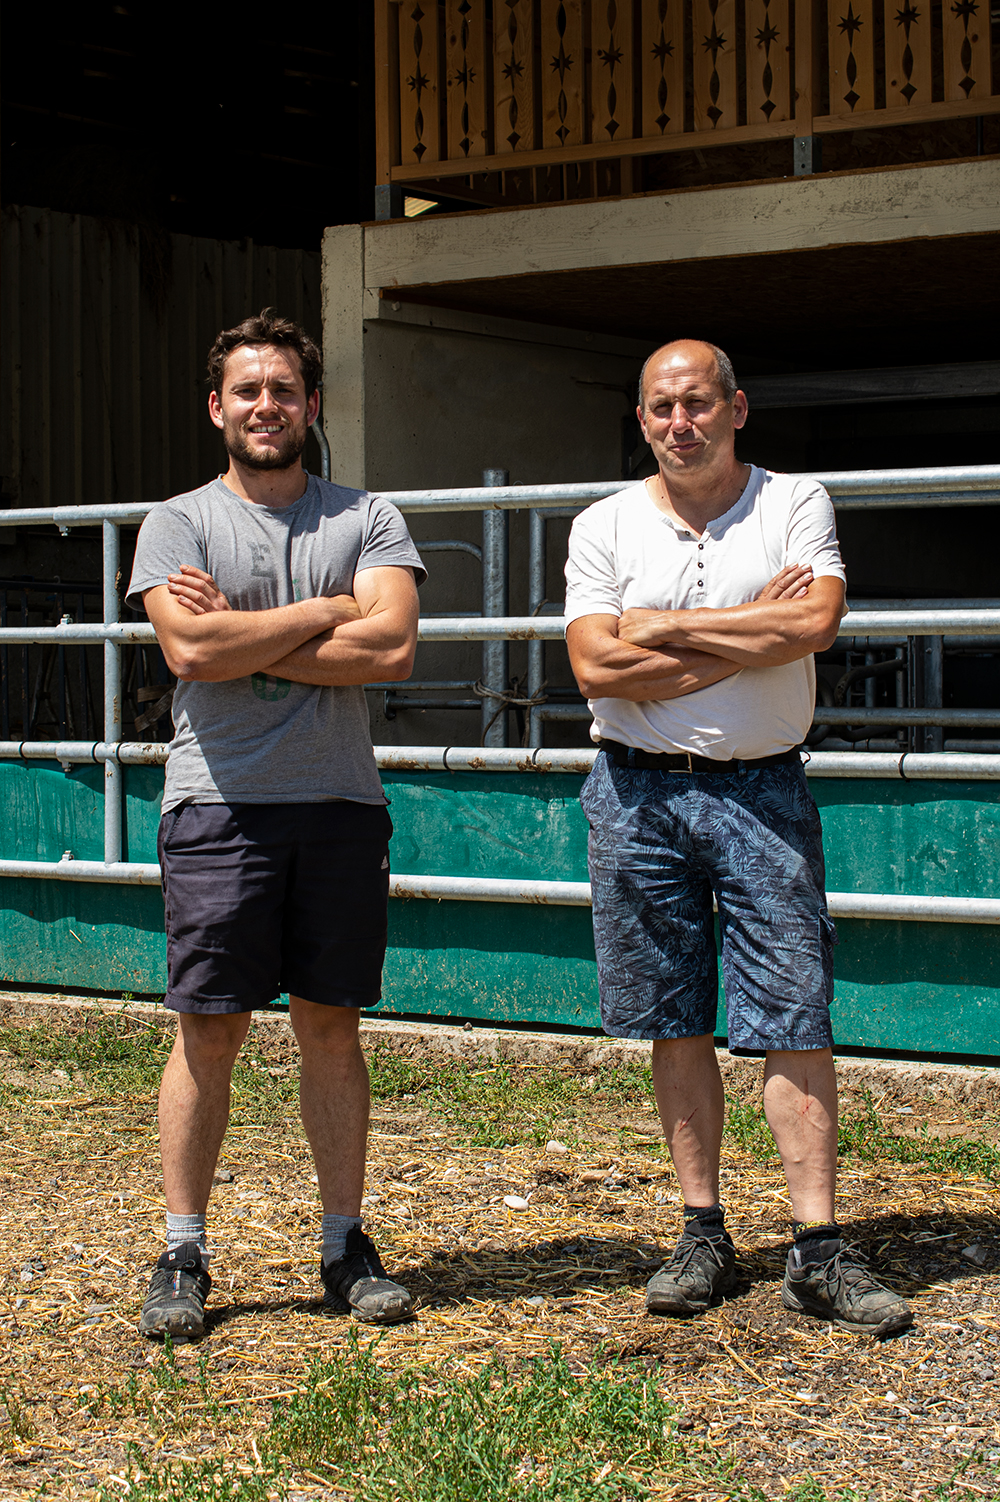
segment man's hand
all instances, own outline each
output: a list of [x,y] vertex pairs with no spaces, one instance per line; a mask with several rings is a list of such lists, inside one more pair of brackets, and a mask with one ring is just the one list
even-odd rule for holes
[[349,601],[353,614],[271,663],[265,670],[272,675],[315,686],[363,685],[370,682],[406,680],[412,670],[418,623],[418,600],[413,571],[409,566],[381,566],[359,571],[354,578],[356,601],[349,596],[336,596],[331,603]]
[[255,672],[266,671],[272,663],[318,635],[332,630],[342,621],[355,619],[353,605],[348,613],[331,599],[319,597],[259,611],[232,610],[209,576],[197,569],[194,574],[178,573],[174,585],[157,585],[143,592],[143,602],[170,671],[182,681],[221,682],[249,676]]
[[231,607],[226,597],[218,587],[210,574],[192,565],[181,565],[179,573],[168,576],[168,588],[171,595],[195,616],[217,611],[229,611]]
[[[210,574],[192,565],[181,565],[180,573],[168,576],[168,588],[177,601],[194,615],[231,610],[229,602]],[[327,598],[331,606],[335,608],[335,625],[361,619],[362,611],[351,594],[340,594]]]
[[[618,635],[620,640],[650,649],[678,642],[677,634],[670,635],[666,617],[674,613],[649,609],[631,608],[623,612],[618,623]],[[790,601],[805,598],[814,579],[811,567],[796,564],[783,567],[761,590],[755,598],[756,602]]]
[[836,639],[844,611],[844,584],[835,576],[810,577],[808,584],[795,570],[781,570],[754,601],[723,608],[700,607],[676,610],[648,611],[627,610],[618,622],[619,640],[646,649],[691,647],[745,667],[781,666],[829,648]]
[[581,691],[589,699],[608,697],[639,702],[683,697],[738,673],[739,666],[710,653],[683,648],[659,647],[650,650],[621,641],[618,631],[618,618],[611,615],[591,615],[571,622],[565,634],[572,667]]
[[620,641],[651,650],[666,645],[668,640],[663,623],[664,612],[655,609],[629,608],[618,619],[616,633]]
[[790,600],[806,597],[808,586],[813,583],[813,572],[810,566],[794,565],[785,566],[767,583],[755,598],[759,601]]

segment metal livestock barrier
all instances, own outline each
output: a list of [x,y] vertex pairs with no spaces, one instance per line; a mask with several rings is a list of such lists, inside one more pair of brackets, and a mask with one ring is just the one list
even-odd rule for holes
[[[74,527],[101,525],[103,545],[103,622],[63,622],[53,627],[0,625],[0,647],[42,643],[60,646],[104,644],[103,740],[0,741],[0,759],[104,765],[104,861],[76,861],[68,851],[60,861],[0,860],[0,876],[143,885],[159,885],[160,871],[156,864],[123,861],[122,766],[166,762],[165,744],[121,741],[122,646],[156,643],[149,623],[122,623],[119,612],[120,527],[138,524],[157,502],[0,510],[0,527],[52,524],[65,536]],[[564,621],[556,616],[506,614],[506,538],[503,512],[531,511],[530,604],[538,610],[544,583],[545,520],[570,514],[623,488],[623,481],[558,485],[508,485],[504,471],[488,471],[484,487],[381,493],[404,513],[483,512],[483,549],[461,543],[462,549],[482,556],[484,615],[420,619],[418,640],[484,643],[484,681],[495,688],[505,680],[501,654],[510,640],[540,644],[564,638]],[[896,507],[943,507],[994,504],[1000,499],[1000,465],[878,471],[840,471],[803,476],[824,484],[839,510]],[[532,744],[523,749],[507,748],[486,734],[484,747],[376,747],[379,768],[388,771],[587,772],[595,752],[549,749],[538,745],[533,723]],[[969,608],[960,602],[903,602],[903,608],[852,608],[847,619],[851,635],[888,645],[908,636],[960,638],[976,645],[1000,642],[1000,608]],[[807,776],[1000,781],[1000,754],[960,752],[812,752],[806,766]],[[394,874],[392,896],[568,906],[590,905],[588,883]],[[835,917],[993,924],[1000,921],[1000,899],[831,892],[828,906]],[[865,724],[955,725],[1000,728],[998,712],[910,708],[903,711],[866,708]],[[859,710],[823,708],[822,720],[833,725],[857,722]],[[529,660],[529,693],[541,680],[540,657]],[[484,698],[483,722],[486,726],[499,693]],[[419,544],[427,551],[455,549],[458,543]],[[547,717],[569,717],[559,705]]]

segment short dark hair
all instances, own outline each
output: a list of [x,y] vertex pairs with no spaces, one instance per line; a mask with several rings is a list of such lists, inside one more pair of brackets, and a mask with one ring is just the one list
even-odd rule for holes
[[260,314],[248,317],[236,327],[219,332],[208,356],[208,371],[210,383],[217,395],[221,396],[226,358],[236,349],[242,346],[270,346],[292,350],[298,355],[307,397],[311,396],[320,384],[322,375],[322,358],[319,348],[300,325],[277,314],[273,308],[264,308]]
[[638,387],[638,397],[639,405],[644,408],[645,401],[644,388],[645,375],[648,366],[661,349],[683,342],[700,343],[711,352],[715,361],[717,378],[726,402],[732,402],[735,397],[738,387],[733,367],[729,358],[721,348],[705,340],[680,338],[660,346],[648,356],[641,369]]

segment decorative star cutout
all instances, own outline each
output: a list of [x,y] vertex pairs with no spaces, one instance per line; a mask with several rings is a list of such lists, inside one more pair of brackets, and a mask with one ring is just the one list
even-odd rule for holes
[[764,26],[757,31],[756,36],[758,42],[764,47],[765,51],[769,50],[771,43],[775,41],[779,35],[779,31],[771,25],[770,20],[766,18]]
[[860,30],[864,24],[860,17],[854,14],[852,3],[849,3],[847,15],[841,18],[838,24],[841,31],[846,35],[849,46],[853,47],[854,35]]
[[911,0],[907,0],[901,9],[897,10],[895,18],[898,25],[903,26],[908,40],[910,27],[919,19],[921,12],[912,5]]
[[661,32],[661,40],[651,50],[653,55],[657,60],[663,69],[666,59],[673,56],[674,52],[674,43],[665,39]]
[[616,65],[622,61],[623,53],[621,49],[614,48],[609,44],[608,50],[598,50],[598,56],[602,62],[613,71]]
[[456,72],[456,82],[462,85],[463,89],[467,91],[468,87],[474,82],[476,76],[476,72],[469,64],[465,64],[461,69]]
[[956,18],[964,20],[967,28],[968,24],[977,14],[979,9],[978,0],[957,0],[950,8]]
[[524,72],[524,64],[519,61],[513,60],[504,66],[503,71],[504,76],[507,80],[512,81],[516,78],[520,78]]
[[418,68],[414,75],[410,76],[407,80],[407,85],[411,90],[416,92],[418,99],[424,87],[428,86],[429,80],[429,76],[423,74]]
[[725,50],[726,42],[724,35],[718,33],[714,19],[713,24],[712,33],[703,39],[704,50],[712,52],[713,65],[717,60],[718,51]]
[[566,54],[561,44],[559,54],[551,59],[551,67],[554,72],[558,72],[560,77],[560,82],[564,83],[566,73],[572,69],[574,61],[572,56]]

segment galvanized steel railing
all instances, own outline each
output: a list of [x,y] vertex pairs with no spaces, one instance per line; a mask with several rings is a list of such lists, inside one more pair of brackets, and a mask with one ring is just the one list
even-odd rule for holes
[[[0,644],[47,643],[69,645],[104,643],[104,738],[100,741],[0,742],[0,759],[104,764],[104,861],[76,861],[68,851],[59,862],[0,860],[0,875],[157,885],[161,875],[155,863],[122,862],[122,765],[165,763],[168,747],[157,743],[121,742],[121,647],[156,642],[152,625],[121,623],[118,613],[119,527],[139,523],[158,502],[0,510],[0,526],[50,523],[65,536],[71,527],[101,525],[103,546],[103,622],[0,628]],[[959,468],[835,472],[810,476],[827,487],[838,509],[991,504],[1000,499],[1000,466],[968,466]],[[494,484],[476,488],[381,493],[404,513],[467,511],[493,513],[527,508],[543,521],[548,514],[567,514],[624,488],[621,481],[568,485],[508,486],[502,471],[493,471]],[[586,772],[594,759],[592,751],[516,750],[488,745],[482,748],[379,747],[375,753],[383,771],[464,770]],[[834,752],[812,754],[806,768],[808,775],[1000,780],[1000,756],[956,753],[907,754]],[[944,635],[991,640],[1000,638],[1000,610],[957,607],[852,611],[844,622],[851,635],[882,640],[911,635]],[[589,884],[395,875],[393,895],[572,905],[590,904]],[[884,894],[830,893],[830,911],[840,916],[988,923],[1000,921],[1000,900]],[[475,641],[502,646],[513,639],[539,643],[564,637],[563,619],[550,616],[511,617],[504,613],[488,617],[422,618],[417,636],[421,641]],[[926,710],[912,723],[984,725],[995,723],[989,711]],[[507,573],[504,539],[484,529],[483,568]],[[877,724],[878,710],[823,710],[824,721],[844,720],[849,712]],[[504,592],[494,578],[484,580],[484,599],[499,605]]]

